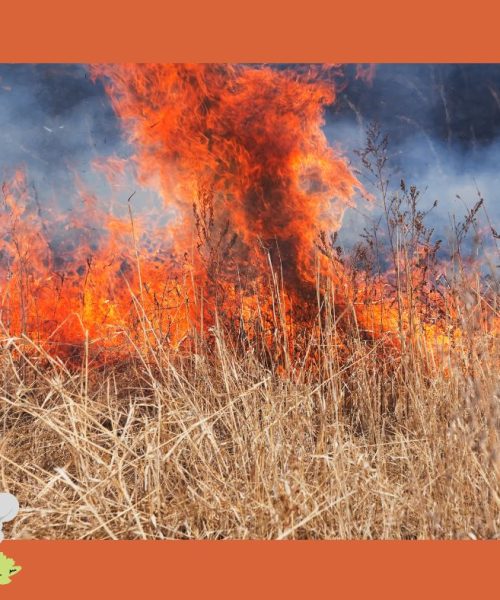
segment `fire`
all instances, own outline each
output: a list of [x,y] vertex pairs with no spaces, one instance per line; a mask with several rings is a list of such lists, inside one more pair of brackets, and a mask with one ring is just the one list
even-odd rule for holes
[[[329,146],[322,127],[325,106],[335,101],[335,68],[287,69],[248,66],[155,64],[151,65],[101,65],[91,68],[93,77],[101,80],[136,152],[132,160],[139,183],[157,187],[163,206],[137,207],[132,198],[122,200],[117,214],[76,180],[78,205],[69,215],[54,207],[39,207],[21,171],[3,187],[0,220],[0,319],[9,336],[25,334],[45,344],[57,344],[57,348],[78,348],[86,340],[117,353],[142,336],[175,346],[183,341],[191,328],[207,329],[222,315],[230,322],[242,318],[250,323],[257,313],[272,322],[275,310],[269,273],[276,273],[290,336],[301,321],[314,324],[318,308],[318,278],[334,287],[339,313],[351,302],[361,327],[377,335],[397,328],[397,309],[380,302],[368,308],[366,288],[354,288],[342,264],[331,256],[325,244],[326,236],[339,230],[344,212],[362,187],[346,161]],[[93,164],[95,169],[105,174],[114,190],[126,167],[123,160],[115,158]]]
[[322,80],[317,72],[302,74],[271,69],[213,65],[121,65],[94,68],[94,75],[106,77],[108,93],[118,114],[129,126],[131,141],[139,148],[136,158],[141,179],[146,181],[159,176],[162,195],[167,206],[175,208],[177,215],[169,227],[177,256],[190,251],[196,220],[193,203],[201,210],[208,201],[213,212],[212,239],[218,239],[226,229],[233,235],[239,264],[258,272],[263,260],[259,247],[278,247],[286,256],[283,266],[288,272],[288,279],[305,280],[312,276],[312,249],[319,228],[335,232],[340,226],[343,209],[351,200],[358,183],[343,159],[333,153],[322,130],[324,106],[335,100],[335,90],[331,82]]
[[376,64],[372,63],[362,64],[364,63],[360,63],[356,65],[356,79],[360,79],[370,86],[372,85],[375,77],[376,71]]

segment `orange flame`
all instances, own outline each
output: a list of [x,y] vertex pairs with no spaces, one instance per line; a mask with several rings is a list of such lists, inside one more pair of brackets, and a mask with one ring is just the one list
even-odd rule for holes
[[[381,302],[367,307],[367,290],[356,290],[340,262],[332,259],[323,242],[328,234],[339,230],[344,210],[362,187],[346,162],[329,145],[322,128],[324,107],[335,101],[334,67],[299,70],[244,66],[155,64],[151,65],[100,65],[92,68],[92,77],[104,79],[106,91],[136,150],[133,160],[140,184],[157,186],[164,206],[132,208],[130,200],[116,214],[90,194],[75,174],[80,203],[68,216],[55,207],[39,208],[21,172],[3,186],[0,220],[0,320],[9,335],[27,334],[45,343],[55,342],[78,346],[86,337],[117,352],[135,332],[172,344],[180,343],[193,323],[200,329],[212,325],[218,311],[230,318],[258,310],[273,310],[268,284],[269,262],[282,279],[286,309],[293,307],[313,318],[318,274],[335,286],[338,305],[355,304],[358,322],[378,335],[386,329],[397,330],[397,311]],[[114,157],[94,164],[94,168],[105,175],[114,191],[127,165]],[[383,299],[383,284],[372,293]]]
[[239,262],[258,271],[262,257],[258,245],[277,246],[285,253],[284,266],[291,278],[306,279],[311,277],[314,240],[319,230],[336,231],[340,226],[343,211],[359,184],[344,161],[330,148],[322,130],[324,105],[335,100],[335,88],[313,71],[303,75],[266,68],[211,65],[120,65],[93,68],[94,74],[107,77],[107,89],[117,113],[130,127],[130,138],[138,147],[137,160],[143,182],[159,174],[162,195],[167,206],[175,208],[177,216],[168,227],[178,255],[190,250],[196,218],[192,207],[209,201],[213,208],[213,235],[218,236],[229,224],[229,231],[235,235]]
[[366,64],[360,63],[356,65],[356,79],[359,79],[365,82],[368,86],[372,86],[375,77],[377,64],[371,63]]

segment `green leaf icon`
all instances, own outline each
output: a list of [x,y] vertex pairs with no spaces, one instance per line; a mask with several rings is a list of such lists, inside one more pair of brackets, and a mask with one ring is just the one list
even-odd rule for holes
[[0,585],[6,585],[11,583],[11,577],[16,574],[20,571],[22,567],[15,564],[15,561],[12,559],[7,557],[4,553],[0,553]]

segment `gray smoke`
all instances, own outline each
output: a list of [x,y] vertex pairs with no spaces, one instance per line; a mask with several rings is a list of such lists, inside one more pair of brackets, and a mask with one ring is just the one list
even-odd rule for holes
[[[423,209],[429,208],[437,199],[438,205],[429,218],[429,224],[435,228],[437,237],[447,237],[454,218],[461,218],[480,198],[484,198],[484,210],[478,215],[487,229],[488,220],[497,228],[500,219],[500,65],[379,65],[372,85],[351,78],[328,114],[326,132],[329,139],[350,161],[353,168],[359,170],[361,181],[369,186],[369,179],[356,152],[364,147],[366,140],[366,130],[371,123],[377,123],[382,133],[388,136],[390,187],[396,192],[402,178],[408,185],[416,185],[421,192],[421,205]],[[356,242],[363,227],[378,221],[381,213],[381,204],[369,205],[361,200],[354,209],[348,209],[339,238],[344,245],[349,246]]]
[[[418,186],[422,193],[423,206],[430,206],[436,199],[440,202],[431,219],[437,235],[444,236],[452,214],[460,215],[477,201],[477,188],[481,192],[491,221],[497,228],[500,220],[500,65],[379,65],[372,84],[355,78],[355,66],[346,66],[344,84],[336,102],[327,112],[326,133],[330,141],[346,155],[364,183],[369,183],[354,150],[364,147],[366,127],[372,122],[378,122],[382,131],[388,135],[392,189],[398,189],[400,178]],[[109,195],[109,186],[104,177],[92,168],[92,160],[114,156],[129,159],[133,152],[115,115],[101,83],[92,81],[84,65],[0,65],[0,179],[7,179],[15,169],[23,166],[36,189],[41,207],[55,199],[62,209],[70,211],[75,201],[75,172],[97,197],[104,199]],[[342,243],[350,246],[364,228],[380,216],[380,208],[360,201],[355,209],[348,210],[340,236]],[[137,190],[134,202],[138,207],[151,192],[142,189],[130,175],[119,193],[123,206],[132,191]]]

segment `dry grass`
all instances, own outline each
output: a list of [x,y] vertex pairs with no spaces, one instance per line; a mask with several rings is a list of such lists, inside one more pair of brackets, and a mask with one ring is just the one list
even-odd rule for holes
[[[498,538],[500,532],[498,364],[500,356],[494,321],[498,316],[494,278],[490,278],[487,293],[460,249],[462,238],[475,228],[480,201],[455,230],[456,236],[446,293],[454,310],[436,317],[462,332],[451,344],[430,344],[419,329],[419,313],[428,309],[429,283],[438,281],[436,247],[417,207],[417,191],[402,184],[399,194],[391,199],[383,173],[385,147],[375,135],[362,160],[376,177],[385,212],[395,282],[394,299],[399,315],[395,333],[402,348],[390,349],[385,334],[373,339],[352,319],[339,320],[331,290],[319,293],[320,317],[301,342],[304,352],[294,359],[288,355],[286,316],[279,302],[283,291],[274,287],[274,321],[269,325],[274,346],[268,353],[269,339],[236,339],[222,319],[204,335],[192,330],[190,352],[174,351],[156,335],[137,298],[134,302],[142,334],[128,360],[103,365],[86,345],[79,367],[64,363],[26,337],[12,337],[4,330],[0,359],[0,489],[17,494],[21,505],[19,517],[5,527],[6,536],[17,538],[199,539],[204,538],[343,538],[411,539],[422,538]],[[332,258],[363,275],[365,289],[380,289],[379,236],[375,231],[355,251],[352,261],[337,254]],[[352,305],[343,309],[355,316]]]
[[163,346],[141,351],[125,363],[98,369],[84,357],[81,369],[71,369],[24,338],[11,339],[1,354],[1,488],[17,494],[23,509],[6,534],[16,538],[399,538],[495,538],[500,532],[497,372],[498,356],[494,338],[470,325],[452,349],[432,352],[427,345],[417,341],[395,356],[351,333],[348,360],[340,359],[334,344],[318,344],[318,368],[282,370],[263,363],[254,352],[238,353],[230,346],[221,326],[211,332],[212,344],[194,354],[173,353]]

